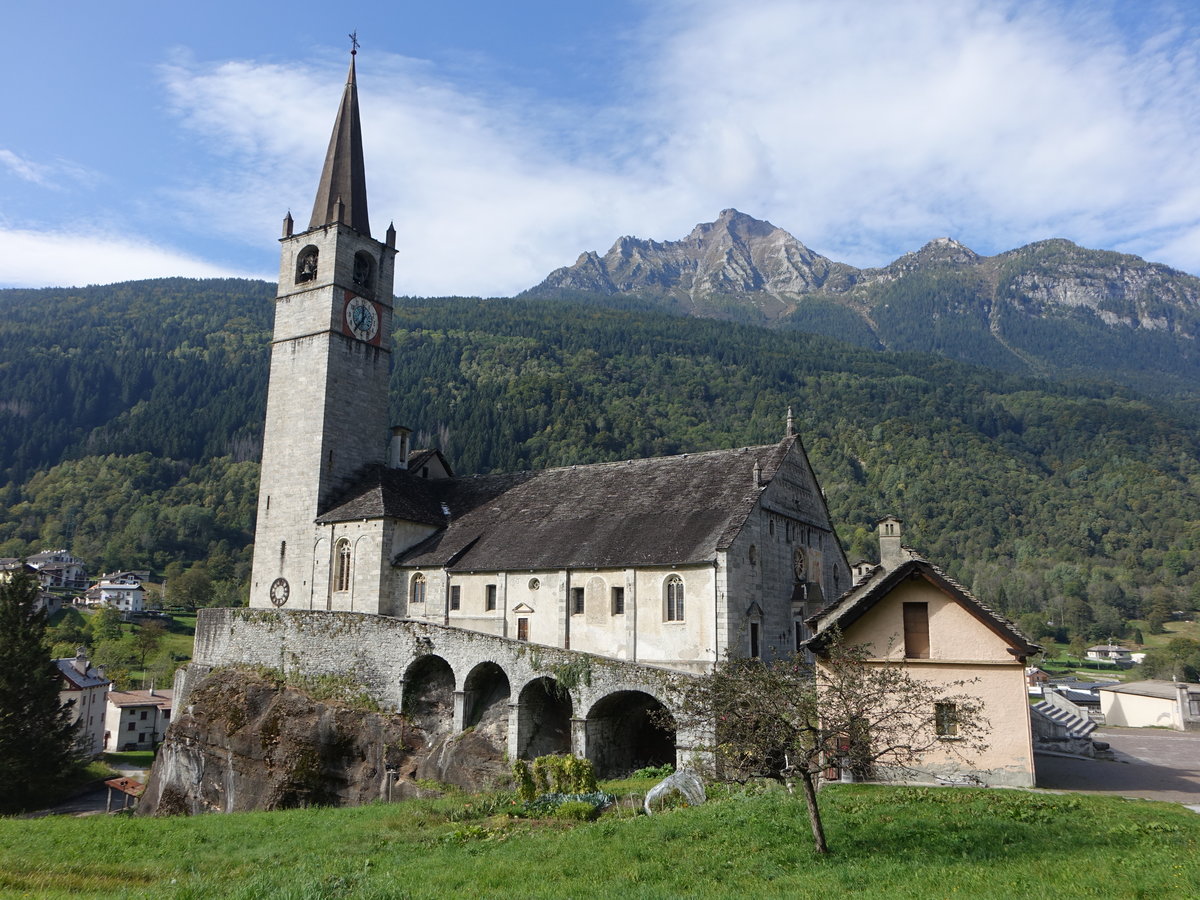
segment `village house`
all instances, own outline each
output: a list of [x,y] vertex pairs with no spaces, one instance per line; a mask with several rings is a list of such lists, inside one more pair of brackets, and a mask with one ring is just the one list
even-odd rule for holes
[[904,665],[913,677],[946,685],[963,682],[962,692],[978,698],[989,727],[987,748],[967,763],[950,750],[958,736],[955,709],[914,710],[915,715],[927,716],[948,750],[934,750],[924,755],[904,777],[930,781],[970,776],[988,785],[1033,786],[1036,781],[1025,669],[1028,658],[1041,649],[1009,622],[932,564],[900,545],[901,523],[891,516],[879,522],[880,565],[840,598],[807,620],[815,633],[806,643],[820,661],[823,648],[839,633],[846,644],[867,647],[870,665]]
[[145,591],[141,583],[132,579],[120,578],[115,580],[102,580],[89,588],[86,595],[88,606],[107,606],[118,610],[127,616],[142,612],[145,607]]
[[1108,644],[1089,647],[1085,651],[1087,659],[1110,661],[1115,663],[1132,665],[1133,661],[1131,656],[1132,650],[1110,643]]
[[103,751],[106,707],[106,696],[111,684],[103,670],[91,664],[84,648],[80,648],[75,657],[53,660],[64,682],[59,695],[62,703],[70,706],[72,721],[78,724],[77,745],[82,753],[88,756],[95,756]]
[[111,751],[147,750],[152,749],[163,739],[171,718],[173,694],[172,690],[150,690],[108,691],[106,701],[104,748]]
[[25,561],[36,570],[43,588],[47,590],[58,590],[70,592],[86,590],[88,582],[85,562],[74,556],[64,549],[43,551],[28,557]]

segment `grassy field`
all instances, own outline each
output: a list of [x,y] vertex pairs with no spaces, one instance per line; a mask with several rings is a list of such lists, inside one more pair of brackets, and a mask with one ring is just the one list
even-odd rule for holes
[[1110,798],[979,790],[836,785],[821,792],[833,854],[822,859],[813,853],[804,803],[781,792],[725,794],[706,804],[645,817],[624,809],[583,824],[515,818],[512,795],[462,796],[349,809],[317,809],[155,820],[128,818],[0,820],[0,895],[41,897],[300,898],[546,897],[829,897],[845,895],[887,898],[1091,898],[1107,892],[1125,898],[1193,898],[1200,894],[1200,817],[1179,806]]

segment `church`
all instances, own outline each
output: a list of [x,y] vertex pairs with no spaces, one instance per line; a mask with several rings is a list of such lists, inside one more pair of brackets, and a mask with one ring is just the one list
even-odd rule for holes
[[307,228],[299,232],[289,212],[283,224],[250,600],[251,607],[292,611],[346,611],[413,620],[675,670],[702,671],[727,654],[768,658],[792,654],[809,635],[804,621],[851,586],[852,573],[832,527],[828,510],[789,410],[777,444],[508,474],[460,475],[439,451],[409,448],[409,429],[387,423],[397,231],[389,225],[383,241],[373,238],[369,219],[354,52]]

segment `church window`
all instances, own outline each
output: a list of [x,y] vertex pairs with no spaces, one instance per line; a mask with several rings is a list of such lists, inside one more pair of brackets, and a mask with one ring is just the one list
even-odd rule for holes
[[904,652],[906,658],[930,658],[930,640],[928,614],[928,603],[911,602],[903,604]]
[[335,551],[335,560],[334,591],[342,592],[350,590],[351,566],[351,549],[349,540],[344,538],[338,541]]
[[352,278],[355,285],[361,288],[370,289],[372,282],[373,260],[369,254],[363,251],[355,253]]
[[751,622],[749,631],[750,647],[750,658],[759,658],[761,654],[760,639],[760,624],[757,622]]
[[571,588],[571,613],[574,615],[582,615],[585,610],[585,595],[584,588],[581,587]]
[[485,611],[495,611],[497,607],[497,586],[494,584],[489,584],[485,586]]
[[295,281],[298,284],[314,280],[316,279],[319,254],[317,247],[310,245],[299,252],[297,259]]
[[935,725],[937,736],[946,738],[958,736],[958,721],[956,704],[948,702],[935,703]]
[[774,537],[775,531],[775,526],[774,519],[769,519],[769,534]]
[[540,589],[540,580],[536,577],[530,579],[528,585],[529,591],[535,591]]
[[613,586],[611,590],[611,613],[614,615],[623,615],[625,611],[625,606],[624,587],[617,587]]
[[665,586],[665,621],[684,621],[684,585],[682,579],[676,574],[667,579]]
[[281,541],[280,548],[280,560],[284,559],[286,556],[286,541]]
[[450,589],[449,608],[452,610],[459,610],[461,603],[461,588],[458,586],[452,586]]
[[412,580],[411,603],[424,603],[426,595],[426,579],[423,574],[419,573],[414,575]]
[[757,563],[757,550],[755,545],[751,545],[748,552],[748,556],[749,562],[751,566],[755,566]]

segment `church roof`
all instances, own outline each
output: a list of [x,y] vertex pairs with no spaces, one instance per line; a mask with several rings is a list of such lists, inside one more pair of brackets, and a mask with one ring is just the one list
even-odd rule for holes
[[843,631],[865,614],[904,580],[910,578],[923,578],[943,591],[1008,643],[1014,652],[1025,658],[1042,649],[1018,629],[1016,625],[975,597],[971,592],[929,561],[915,556],[890,570],[882,566],[877,566],[842,596],[806,620],[815,633],[804,643],[818,653],[836,631]]
[[[620,462],[555,468],[539,472],[424,480],[402,470],[375,470],[348,498],[317,520],[323,522],[390,516],[444,527],[427,540],[401,555],[395,562],[408,567],[444,567],[462,572],[651,565],[677,565],[710,561],[734,539],[759,496],[797,440],[788,436],[780,444]],[[754,465],[760,467],[760,487],[753,484]]]
[[352,55],[347,81],[331,136],[309,226],[312,229],[338,222],[338,205],[340,200],[344,208],[340,220],[363,235],[370,236],[363,151],[354,59]]

